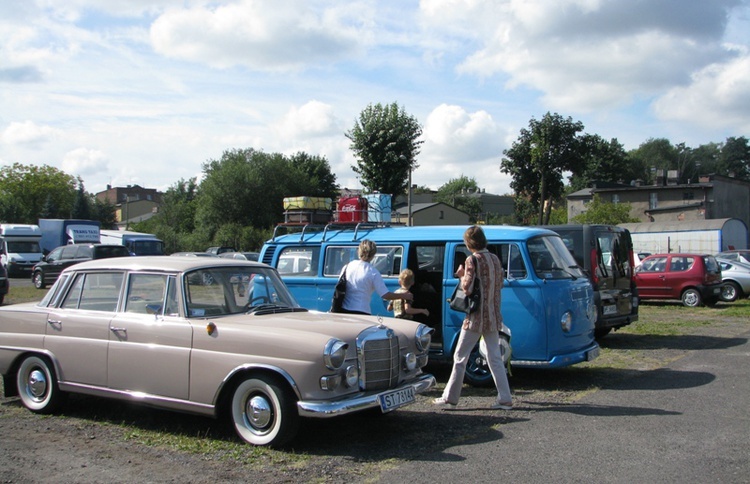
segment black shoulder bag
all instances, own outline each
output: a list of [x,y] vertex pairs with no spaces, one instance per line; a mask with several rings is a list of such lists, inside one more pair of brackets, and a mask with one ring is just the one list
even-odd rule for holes
[[334,313],[338,313],[342,312],[344,298],[345,298],[347,282],[346,277],[346,266],[341,275],[334,288],[331,307],[330,312]]
[[461,280],[457,285],[450,299],[450,307],[454,310],[470,314],[478,310],[481,300],[481,294],[479,280],[477,276],[478,268],[475,261],[475,271],[473,285],[473,289],[471,295],[467,295],[461,287]]

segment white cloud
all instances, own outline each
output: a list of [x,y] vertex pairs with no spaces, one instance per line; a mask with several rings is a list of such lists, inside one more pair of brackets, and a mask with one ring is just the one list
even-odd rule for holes
[[356,50],[360,36],[358,20],[335,9],[331,9],[315,12],[306,1],[298,0],[278,0],[271,2],[256,0],[243,0],[238,2],[217,6],[202,6],[189,9],[169,9],[151,25],[151,42],[156,51],[165,56],[208,64],[217,67],[244,65],[256,70],[269,71],[285,71],[316,63],[336,61],[351,54]]
[[747,115],[750,111],[750,53],[745,49],[742,55],[728,62],[710,65],[695,74],[690,85],[672,88],[654,103],[655,114],[660,118],[666,120],[685,122],[714,129],[735,127],[737,135],[746,135],[750,128],[750,120]]
[[299,107],[292,107],[286,114],[277,127],[279,134],[282,139],[306,137],[331,136],[343,136],[344,130],[340,127],[340,123],[334,115],[334,106],[313,100]]
[[18,144],[24,144],[38,146],[53,139],[59,135],[60,131],[48,126],[41,126],[29,120],[22,122],[11,122],[0,134],[0,143],[9,145]]
[[511,0],[503,2],[474,0],[443,0],[439,2],[423,2],[423,12],[427,20],[440,27],[449,22],[472,22],[462,29],[452,28],[481,45],[458,66],[458,72],[483,78],[499,75],[506,79],[508,88],[528,87],[540,91],[545,105],[554,109],[582,112],[625,105],[642,96],[653,96],[665,88],[687,81],[691,73],[710,63],[728,57],[721,44],[727,8],[735,4],[736,0],[726,0],[697,5],[674,0],[655,2],[644,0],[629,2],[606,2],[598,0],[570,0],[551,3],[544,0]]
[[72,175],[81,177],[85,180],[86,178],[100,173],[107,172],[108,168],[108,158],[103,152],[84,148],[77,148],[65,154],[62,161],[62,170]]

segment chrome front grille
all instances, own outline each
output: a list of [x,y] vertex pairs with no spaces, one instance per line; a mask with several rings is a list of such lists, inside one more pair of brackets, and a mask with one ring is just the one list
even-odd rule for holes
[[398,339],[391,329],[385,328],[373,327],[361,333],[357,340],[357,348],[360,366],[360,386],[363,390],[376,391],[390,388],[396,386],[399,380],[399,365],[400,355]]

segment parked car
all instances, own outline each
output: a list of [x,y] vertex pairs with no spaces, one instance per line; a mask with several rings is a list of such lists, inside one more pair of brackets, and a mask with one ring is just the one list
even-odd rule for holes
[[721,268],[722,280],[724,284],[721,295],[723,301],[732,302],[738,299],[747,297],[750,293],[750,264],[745,264],[729,260],[722,259],[717,257],[717,260]]
[[34,285],[37,289],[42,289],[55,282],[62,271],[66,268],[85,261],[98,259],[118,257],[131,257],[129,250],[125,246],[105,244],[81,243],[83,244],[71,244],[58,247],[42,258],[40,262],[33,266],[31,278]]
[[629,230],[612,225],[594,224],[571,224],[543,226],[558,233],[576,262],[585,272],[592,284],[594,292],[594,299],[597,309],[597,319],[595,325],[595,335],[597,339],[604,337],[614,329],[618,329],[638,320],[638,291],[634,280],[635,256]]
[[303,417],[327,418],[372,408],[386,413],[415,401],[415,395],[433,389],[436,379],[422,370],[427,363],[432,329],[426,325],[402,319],[317,312],[300,307],[274,269],[262,263],[214,258],[191,258],[144,256],[82,262],[65,270],[41,302],[0,307],[0,366],[6,397],[18,395],[22,404],[34,413],[53,413],[68,392],[126,400],[166,409],[214,417],[227,416],[240,438],[252,444],[279,446],[293,439]]
[[259,260],[259,252],[226,252],[219,256],[232,259],[242,260],[257,261]]
[[223,246],[219,246],[215,247],[210,247],[205,251],[210,254],[217,255],[217,256],[227,252],[235,252],[235,249],[233,247]]
[[205,252],[191,252],[188,251],[184,252],[177,252],[170,254],[171,256],[180,257],[219,257],[216,255],[211,253]]
[[720,299],[723,285],[721,269],[716,259],[712,255],[698,254],[670,253],[672,254],[655,254],[645,258],[637,269],[635,279],[641,299],[680,299],[685,306],[694,307],[702,305],[713,305]]
[[724,251],[717,254],[714,256],[718,259],[719,258],[730,261],[738,262],[746,264],[750,264],[750,250],[727,250],[729,251]]
[[10,286],[8,275],[4,266],[0,263],[0,304],[2,304],[6,295],[8,294],[9,290],[9,284]]

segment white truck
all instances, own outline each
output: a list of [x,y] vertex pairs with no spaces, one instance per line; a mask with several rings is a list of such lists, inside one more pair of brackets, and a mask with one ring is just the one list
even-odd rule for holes
[[153,234],[130,231],[110,230],[102,229],[100,232],[100,240],[102,244],[111,244],[122,245],[128,248],[131,255],[139,256],[148,255],[164,255],[164,243]]
[[43,254],[40,245],[42,234],[38,225],[18,224],[0,224],[0,262],[5,269],[9,276],[14,275],[24,275],[29,276],[34,265],[40,261]]

